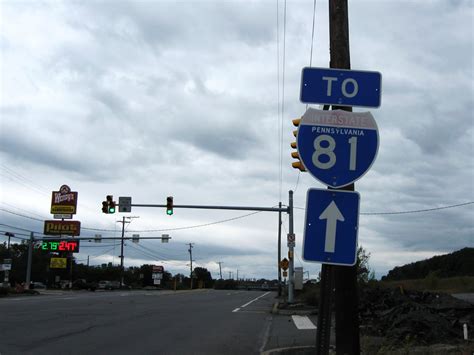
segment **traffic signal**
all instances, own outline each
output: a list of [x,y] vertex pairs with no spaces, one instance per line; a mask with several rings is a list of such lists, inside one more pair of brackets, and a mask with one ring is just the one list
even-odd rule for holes
[[[115,213],[116,207],[116,203],[117,202],[113,201],[113,195],[107,195],[106,200],[107,208],[107,212],[105,213],[111,214]],[[104,203],[103,206],[105,207]]]
[[102,204],[102,212],[107,214],[108,212],[108,203],[107,201],[103,201]]
[[174,197],[170,196],[168,197],[167,198],[167,207],[166,211],[167,215],[172,215],[173,213],[173,198]]
[[[295,151],[291,153],[292,158],[299,160],[294,162],[293,161],[292,166],[293,168],[298,169],[303,172],[307,171],[306,170],[300,159],[299,152]],[[296,118],[298,119],[293,119],[292,122],[295,127],[299,127],[300,121],[301,123],[301,118]],[[297,143],[295,142],[291,142],[291,144],[290,144],[293,149],[297,149]],[[297,130],[294,130],[293,133],[294,136],[297,137]]]

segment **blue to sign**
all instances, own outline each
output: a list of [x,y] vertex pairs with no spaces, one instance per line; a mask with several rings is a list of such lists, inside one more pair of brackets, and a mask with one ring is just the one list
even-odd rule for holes
[[302,117],[297,134],[297,147],[301,161],[308,172],[318,180],[328,186],[336,188],[348,185],[360,178],[370,169],[377,155],[379,142],[377,125],[374,118],[369,112],[359,113],[346,112],[341,110],[325,111],[309,108]]
[[325,264],[344,265],[350,266],[356,264],[356,259],[358,228],[359,205],[360,197],[357,192],[328,190],[322,189],[309,189],[307,193],[307,199],[303,246],[303,257],[305,261],[325,263]]
[[361,71],[321,68],[312,68],[308,67],[302,69],[302,74],[300,96],[300,101],[304,103],[311,103],[344,106],[379,107],[381,103],[381,76],[380,72]]

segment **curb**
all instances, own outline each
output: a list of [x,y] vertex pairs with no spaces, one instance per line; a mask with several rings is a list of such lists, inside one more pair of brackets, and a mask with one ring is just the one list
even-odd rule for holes
[[279,302],[280,301],[276,301],[273,306],[271,313],[274,314],[279,314],[279,308],[278,310]]
[[260,353],[260,355],[267,355],[280,354],[284,355],[286,354],[290,355],[295,354],[302,354],[300,355],[309,354],[314,354],[317,347],[313,346],[298,346],[296,347],[289,347],[273,349],[267,350]]
[[277,300],[274,304],[271,312],[272,314],[291,315],[306,315],[317,314],[315,309],[280,309],[279,306],[281,302],[279,301],[281,300]]

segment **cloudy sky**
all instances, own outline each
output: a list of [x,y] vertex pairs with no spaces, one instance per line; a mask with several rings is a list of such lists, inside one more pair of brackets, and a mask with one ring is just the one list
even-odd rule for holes
[[[44,219],[50,219],[51,192],[65,183],[80,194],[76,219],[82,221],[82,236],[120,236],[122,214],[104,215],[100,206],[106,195],[131,196],[134,204],[164,204],[167,196],[173,196],[175,204],[253,206],[272,207],[288,203],[288,190],[295,190],[296,266],[302,266],[315,278],[321,265],[302,261],[301,253],[307,188],[324,186],[309,175],[291,168],[292,119],[301,116],[307,107],[298,100],[302,67],[329,67],[328,2],[317,0],[312,57],[313,0],[288,1],[284,11],[284,0],[276,1],[4,1],[0,3],[1,18],[0,229],[25,237],[33,230],[41,237]],[[474,202],[473,6],[471,1],[350,1],[349,12],[351,68],[382,72],[382,107],[371,110],[379,126],[380,146],[377,159],[369,172],[355,184],[361,198],[359,243],[371,254],[370,264],[379,277],[395,266],[474,245],[474,206]],[[162,208],[134,208],[126,233],[154,237],[169,233],[172,239],[168,245],[155,240],[126,243],[125,265],[160,264],[173,273],[188,272],[189,255],[187,243],[193,243],[193,265],[207,267],[218,278],[218,261],[222,262],[223,276],[258,277],[276,278],[278,213],[179,209],[170,218]],[[98,244],[83,242],[77,259],[84,262],[89,254],[92,265],[107,262],[119,263],[120,248],[111,241]],[[288,217],[283,215],[283,237],[288,232]],[[387,213],[427,210],[436,210],[398,214]],[[284,256],[287,242],[282,242]]]

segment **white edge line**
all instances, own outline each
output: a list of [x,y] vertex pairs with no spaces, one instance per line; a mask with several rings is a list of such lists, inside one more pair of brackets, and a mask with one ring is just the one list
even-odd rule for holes
[[243,308],[254,302],[259,299],[265,296],[271,292],[266,292],[266,293],[256,298],[241,306],[241,308]]

